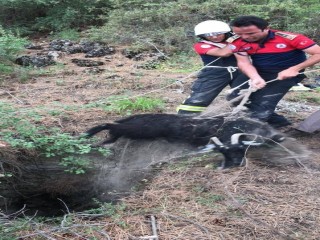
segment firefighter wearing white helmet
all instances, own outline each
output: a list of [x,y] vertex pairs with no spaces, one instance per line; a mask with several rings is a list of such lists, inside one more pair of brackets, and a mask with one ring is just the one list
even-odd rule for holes
[[220,21],[212,20],[207,20],[196,25],[194,29],[195,35],[201,37],[216,36],[214,35],[224,34],[232,31],[228,24]]
[[[200,56],[205,66],[200,72],[197,77],[197,79],[193,84],[191,89],[192,91],[190,95],[177,109],[179,114],[190,114],[199,113],[206,109],[210,104],[220,93],[225,87],[229,85],[233,88],[234,87],[233,82],[242,82],[248,79],[237,68],[237,62],[230,49],[226,47],[229,42],[237,38],[232,32],[228,24],[221,21],[211,20],[207,20],[196,25],[194,29],[195,35],[200,38],[200,41],[194,44],[194,49]],[[232,95],[227,97],[228,100],[236,97],[238,93],[234,91]]]

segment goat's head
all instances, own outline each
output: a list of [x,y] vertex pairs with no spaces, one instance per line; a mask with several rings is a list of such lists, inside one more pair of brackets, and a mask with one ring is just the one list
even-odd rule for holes
[[222,169],[242,166],[245,164],[245,154],[249,146],[260,146],[265,144],[268,142],[281,142],[286,138],[280,134],[274,135],[271,139],[267,139],[257,135],[241,133],[232,134],[230,143],[224,144],[216,137],[213,137],[209,140],[215,145],[209,144],[207,150],[210,148],[212,149],[216,148],[219,152],[223,154],[224,160],[219,168]]

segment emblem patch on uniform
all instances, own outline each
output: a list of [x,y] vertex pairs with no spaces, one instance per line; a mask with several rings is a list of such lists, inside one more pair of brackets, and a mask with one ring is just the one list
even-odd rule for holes
[[306,40],[302,41],[298,44],[303,45],[305,45],[309,42]]
[[276,44],[276,48],[285,48],[288,46],[286,44],[280,43],[278,44]]
[[211,46],[207,44],[203,44],[199,47],[204,48],[210,48]]
[[236,49],[236,46],[232,44],[230,44],[228,45],[229,49],[234,50]]

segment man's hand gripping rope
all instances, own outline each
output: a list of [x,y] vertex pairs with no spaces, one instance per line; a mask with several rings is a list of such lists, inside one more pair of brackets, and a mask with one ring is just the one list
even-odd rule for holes
[[[255,92],[260,89],[253,86],[252,81],[250,78],[249,80],[234,88],[227,91],[228,94],[230,94],[235,90],[247,83],[249,84],[249,88],[240,90],[239,94],[240,95],[235,98],[231,100],[230,99],[230,103],[235,103],[241,101],[238,105],[238,106],[234,108],[231,114],[232,115],[236,114],[241,111],[246,110],[246,107],[244,106],[248,101],[251,94],[251,93]],[[265,83],[267,84],[277,80],[279,79],[274,79],[267,82]]]
[[[232,112],[232,114],[235,114],[242,110],[244,110],[247,108],[243,106],[247,103],[252,92],[259,90],[259,89],[252,86],[252,81],[250,78],[249,80],[243,83],[238,86],[227,91],[228,94],[230,94],[235,90],[239,88],[247,83],[249,83],[249,88],[240,90],[239,95],[239,96],[229,101],[231,104],[234,103],[241,101],[238,105]],[[313,69],[315,70],[312,70],[301,72],[297,75],[313,72],[316,72],[320,71],[320,69]],[[266,84],[268,84],[275,81],[279,80],[281,80],[277,78],[266,82]],[[281,79],[284,80],[286,79]]]

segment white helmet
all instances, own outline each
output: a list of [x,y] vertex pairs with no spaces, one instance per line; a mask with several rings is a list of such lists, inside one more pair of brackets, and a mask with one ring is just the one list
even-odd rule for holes
[[228,24],[221,21],[212,20],[208,20],[200,23],[195,26],[194,31],[196,36],[201,36],[203,37],[212,36],[229,32],[231,31],[231,29]]

